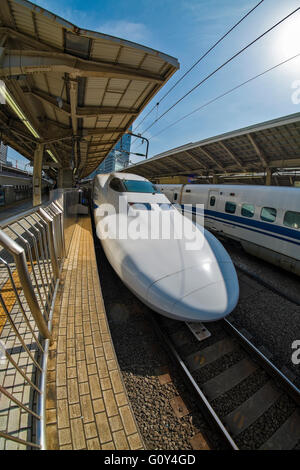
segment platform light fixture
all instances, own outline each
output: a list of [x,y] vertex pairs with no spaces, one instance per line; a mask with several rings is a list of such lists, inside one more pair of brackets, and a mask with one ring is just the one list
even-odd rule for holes
[[57,163],[58,163],[58,161],[54,155],[53,154],[51,150],[47,150],[47,152],[53,160]]
[[28,129],[34,137],[39,139],[40,137],[36,130],[33,127],[20,108],[14,100],[13,98],[7,89],[4,82],[0,82],[0,94],[3,98],[4,99],[6,104],[8,104],[11,108],[13,110]]
[[[40,139],[40,137],[36,130],[33,127],[13,98],[7,89],[4,82],[0,81],[0,94],[3,98],[4,99],[4,103],[8,104],[11,108],[17,115],[19,118],[24,124],[35,138]],[[51,151],[47,149],[47,152],[53,160],[57,163],[58,163],[58,161]]]

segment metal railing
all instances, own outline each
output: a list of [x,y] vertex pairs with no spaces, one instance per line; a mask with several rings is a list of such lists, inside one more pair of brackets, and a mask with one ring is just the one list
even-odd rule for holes
[[55,200],[48,205],[37,208],[22,214],[16,218],[7,220],[0,228],[0,449],[33,448],[45,449],[45,396],[48,349],[51,342],[52,312],[65,252],[63,207]]

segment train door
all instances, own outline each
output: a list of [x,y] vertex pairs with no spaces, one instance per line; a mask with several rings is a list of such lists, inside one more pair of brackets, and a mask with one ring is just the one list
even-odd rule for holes
[[219,229],[219,224],[217,218],[217,210],[219,199],[219,191],[217,190],[210,190],[208,194],[208,198],[207,205],[205,213],[205,226],[209,229],[218,231]]

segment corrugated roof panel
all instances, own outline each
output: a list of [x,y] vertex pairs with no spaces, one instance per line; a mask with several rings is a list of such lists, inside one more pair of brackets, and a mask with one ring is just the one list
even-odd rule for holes
[[141,69],[147,70],[151,70],[154,73],[159,73],[165,63],[161,58],[153,56],[147,55],[147,56],[142,64]]
[[86,128],[94,128],[96,124],[97,120],[97,118],[93,117],[89,117],[87,118],[83,118],[83,127]]
[[108,42],[104,41],[97,40],[93,40],[93,43],[91,53],[91,59],[96,59],[105,61],[114,62],[117,58],[119,52],[120,46],[116,44],[109,44]]
[[131,49],[127,47],[122,47],[118,60],[118,63],[125,64],[127,64],[133,67],[138,68],[144,59],[146,55],[144,51],[140,51],[135,49]]
[[112,116],[110,122],[110,126],[115,127],[120,127],[121,124],[124,118],[124,116],[117,115],[113,115],[115,116]]
[[118,106],[120,99],[122,96],[122,94],[107,92],[105,92],[104,98],[102,104],[104,106]]
[[104,92],[106,88],[108,81],[108,79],[104,78],[88,78],[87,80],[85,92],[85,96],[84,101],[86,106],[95,106],[100,104],[103,98]]
[[148,96],[150,95],[153,90],[155,86],[156,85],[150,84],[148,84],[145,88],[143,93],[141,93],[135,104],[135,106],[138,110],[142,105],[145,101],[146,101]]
[[100,105],[103,99],[105,89],[100,89],[98,90],[86,90],[85,97],[85,105],[88,106],[95,106]]
[[126,89],[128,85],[130,82],[130,80],[124,79],[111,78],[109,82],[108,91],[115,91],[123,93]]
[[129,90],[128,90],[123,96],[120,102],[120,106],[129,107],[131,107],[135,106],[136,101],[138,100],[141,94],[139,91]]
[[45,19],[40,15],[36,15],[37,20],[36,22],[40,40],[44,41],[45,43],[50,44],[60,49],[63,49],[63,43],[64,45],[63,36],[63,31],[58,25],[51,21]]
[[32,36],[35,36],[35,33],[33,19],[31,14],[28,10],[24,12],[22,8],[12,8],[14,19],[19,30],[23,31]]

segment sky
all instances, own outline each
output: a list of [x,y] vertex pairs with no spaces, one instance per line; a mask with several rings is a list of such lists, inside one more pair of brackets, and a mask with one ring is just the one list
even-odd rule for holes
[[[150,140],[149,157],[179,146],[294,113],[300,112],[300,56],[253,81],[209,105],[173,126],[172,124],[183,116],[250,78],[300,53],[300,10],[278,27],[241,54],[195,90],[144,133],[148,126],[194,86],[240,50],[294,10],[300,6],[300,0],[266,0],[186,76],[139,126],[137,125],[149,111],[190,67],[223,35],[251,9],[258,4],[259,0],[149,0],[66,0],[40,0],[35,3],[66,19],[81,28],[97,31],[133,41],[177,58],[180,64],[180,68],[135,121],[133,132],[141,133]],[[7,157],[13,161],[17,159],[21,168],[27,161],[10,148]],[[130,150],[141,153],[145,148],[137,140]],[[130,155],[132,163],[140,161],[141,157]]]

